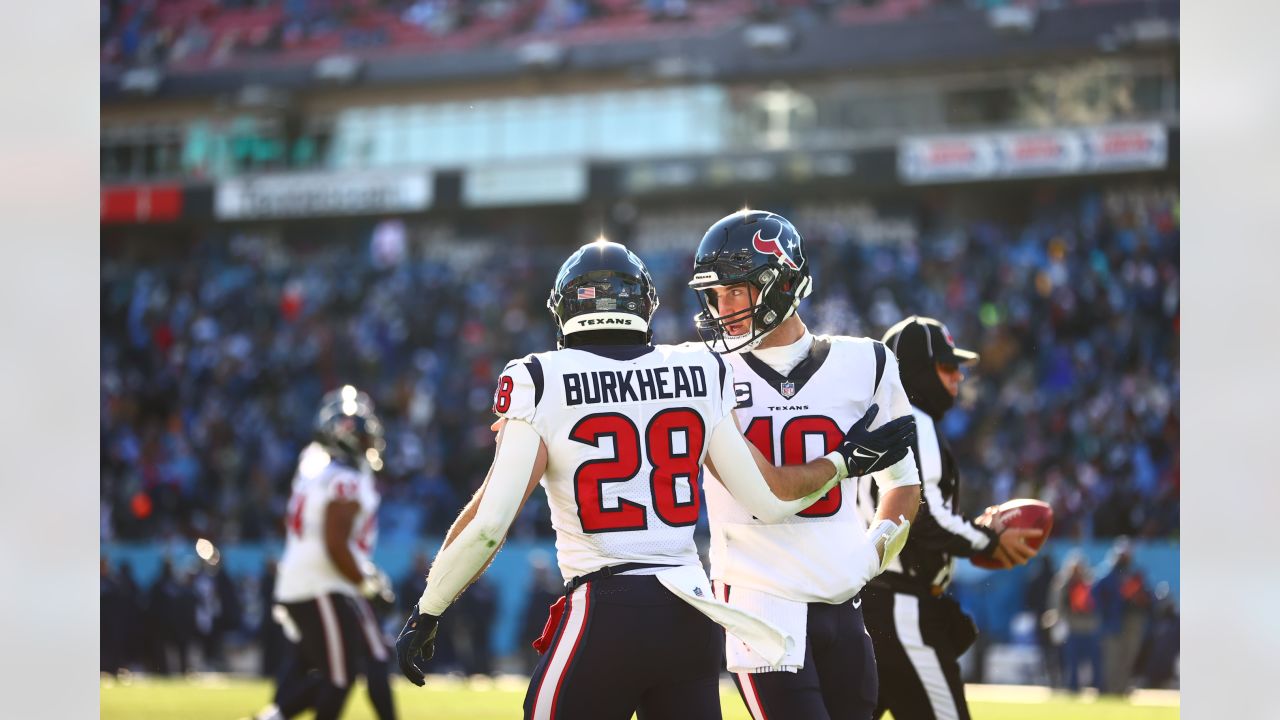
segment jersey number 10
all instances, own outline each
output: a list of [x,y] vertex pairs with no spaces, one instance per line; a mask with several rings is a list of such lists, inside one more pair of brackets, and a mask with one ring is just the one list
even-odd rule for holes
[[[824,439],[823,449],[818,456],[832,452],[845,436],[833,419],[825,416],[797,416],[787,421],[781,432],[782,458],[776,456],[774,447],[773,418],[765,416],[752,418],[744,435],[771,462],[782,465],[804,464],[812,459],[805,456],[805,441],[807,436],[818,436]],[[829,517],[837,513],[842,504],[841,484],[837,483],[821,498],[808,508],[798,513],[799,517]]]
[[[604,508],[602,488],[605,483],[627,482],[640,473],[642,451],[651,469],[648,478],[653,510],[665,525],[676,527],[694,525],[699,515],[700,501],[697,483],[706,428],[700,415],[689,408],[669,408],[655,414],[644,431],[642,448],[640,431],[631,418],[623,414],[610,412],[593,414],[582,418],[570,432],[569,439],[598,448],[603,437],[611,437],[614,449],[613,457],[587,461],[580,466],[574,475],[574,489],[583,532],[596,533],[647,529],[647,514],[645,505],[620,498],[615,508]],[[689,489],[689,499],[682,502],[677,496],[677,480],[685,480]],[[683,451],[676,451],[676,437],[683,434]]]

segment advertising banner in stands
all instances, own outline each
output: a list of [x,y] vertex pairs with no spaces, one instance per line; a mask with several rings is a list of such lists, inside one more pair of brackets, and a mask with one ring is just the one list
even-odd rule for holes
[[850,177],[854,175],[857,163],[851,153],[792,152],[733,156],[698,157],[640,161],[628,164],[621,171],[621,190],[628,194],[675,192],[695,188],[702,189],[777,182],[802,183],[807,181]]
[[1162,126],[1151,124],[1098,127],[1083,133],[1091,170],[1122,170],[1164,167],[1168,153],[1166,132]]
[[999,168],[999,157],[995,142],[991,136],[945,136],[941,137],[909,138],[902,141],[899,148],[899,174],[904,182],[940,182],[978,179],[996,176]]
[[462,180],[462,203],[469,207],[515,206],[549,204],[566,204],[579,202],[587,196],[588,170],[586,165],[579,161],[543,161],[536,163],[484,166],[469,169],[464,172]]
[[1081,171],[1085,160],[1083,139],[1078,133],[1055,131],[1041,132],[1011,133],[995,136],[995,146],[1004,174],[1013,176],[1070,174]]
[[399,172],[382,171],[282,174],[237,178],[221,182],[216,187],[214,201],[214,216],[221,220],[260,219],[336,215],[355,215],[423,211],[431,205],[433,193],[431,173],[416,170]]
[[906,183],[954,182],[1034,176],[1070,175],[1083,173],[1162,169],[1167,163],[1167,140],[1165,127],[1157,124],[1135,124],[1091,128],[906,138],[899,143],[898,168],[900,179]]
[[141,223],[174,221],[181,217],[183,209],[183,191],[179,186],[154,185],[152,186],[119,186],[102,188],[100,198],[100,221],[105,224],[122,223]]

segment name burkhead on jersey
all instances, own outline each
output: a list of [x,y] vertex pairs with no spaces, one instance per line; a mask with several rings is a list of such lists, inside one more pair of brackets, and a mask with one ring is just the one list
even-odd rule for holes
[[707,397],[707,383],[704,368],[697,366],[675,366],[621,371],[617,370],[606,370],[563,374],[566,406],[588,404],[649,401]]

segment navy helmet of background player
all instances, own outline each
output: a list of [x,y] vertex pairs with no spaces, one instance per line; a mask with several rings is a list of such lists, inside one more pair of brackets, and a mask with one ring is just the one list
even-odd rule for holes
[[[696,291],[703,309],[695,318],[695,324],[703,340],[716,352],[735,352],[752,349],[795,312],[801,300],[810,294],[812,285],[802,237],[790,221],[779,215],[765,211],[745,210],[721,219],[708,229],[696,249],[694,274],[689,286]],[[726,315],[717,313],[717,296],[710,288],[748,282],[757,292],[756,302],[748,308]],[[751,332],[743,337],[731,332],[730,328],[749,321]]]
[[530,355],[505,366],[495,397],[499,433],[488,477],[458,517],[430,569],[424,592],[397,642],[401,671],[421,686],[441,614],[481,572],[502,543],[517,512],[539,482],[545,490],[557,539],[557,561],[567,585],[562,612],[525,697],[527,717],[628,718],[639,707],[641,717],[720,717],[717,685],[721,664],[721,625],[752,633],[769,658],[782,656],[788,635],[751,614],[715,600],[697,554],[694,533],[700,502],[697,482],[704,459],[726,472],[721,480],[730,494],[761,519],[780,520],[806,508],[851,473],[862,473],[872,458],[906,455],[915,431],[910,419],[871,431],[857,423],[832,452],[811,462],[778,469],[753,453],[733,418],[732,373],[723,359],[699,345],[649,345],[649,323],[658,301],[644,264],[621,245],[601,240],[578,249],[563,265],[547,303],[560,330],[560,350]]
[[382,454],[385,450],[384,430],[381,422],[375,413],[372,402],[367,394],[349,384],[326,394],[322,399],[315,423],[314,440],[332,456],[353,467],[359,467],[362,462],[367,462],[372,470],[379,471],[382,467]]

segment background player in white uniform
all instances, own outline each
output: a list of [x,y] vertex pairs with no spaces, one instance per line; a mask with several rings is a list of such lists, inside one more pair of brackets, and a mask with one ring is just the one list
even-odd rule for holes
[[762,652],[779,658],[787,646],[782,632],[714,600],[694,547],[693,532],[699,511],[698,477],[704,457],[733,472],[725,479],[730,492],[753,513],[776,520],[802,509],[847,475],[849,458],[864,446],[884,444],[887,434],[905,449],[915,435],[910,421],[873,433],[858,428],[823,459],[784,470],[771,467],[745,441],[732,418],[732,372],[720,358],[700,346],[650,346],[649,322],[659,301],[644,264],[621,245],[603,240],[582,247],[563,264],[547,303],[559,327],[561,350],[529,356],[506,366],[495,394],[495,410],[502,423],[489,476],[452,528],[427,577],[427,587],[397,642],[402,673],[420,685],[441,613],[481,571],[498,548],[519,508],[539,480],[547,493],[557,537],[557,555],[567,594],[542,641],[545,649],[523,704],[526,718],[628,719],[636,711],[643,720],[720,718],[717,686],[721,660],[720,622],[754,638]]
[[377,534],[377,511],[380,499],[372,473],[381,467],[383,430],[368,396],[349,385],[325,396],[317,418],[315,440],[302,451],[286,516],[286,544],[279,564],[274,597],[278,604],[275,614],[296,646],[280,675],[274,702],[256,716],[262,720],[293,716],[312,707],[318,720],[338,717],[355,676],[365,674],[371,700],[381,720],[395,717],[386,671],[387,649],[366,597],[392,598],[388,579],[370,561]]
[[[877,680],[874,652],[865,631],[857,594],[901,548],[919,502],[919,482],[913,457],[905,451],[890,454],[890,447],[869,447],[865,466],[851,475],[872,475],[883,499],[870,531],[858,511],[857,477],[842,481],[820,500],[799,514],[775,520],[756,517],[715,483],[706,484],[711,534],[711,572],[719,596],[734,605],[760,612],[806,640],[777,663],[768,662],[731,634],[726,637],[726,661],[755,720],[870,718],[876,704]],[[909,403],[899,381],[896,363],[882,344],[865,338],[812,336],[795,310],[811,289],[809,263],[800,234],[787,219],[772,213],[744,209],[713,224],[697,248],[692,282],[704,308],[695,320],[706,344],[725,355],[735,377],[736,413],[748,439],[772,462],[782,465],[801,463],[830,451],[852,425],[912,423]],[[729,471],[714,467],[719,478]]]

